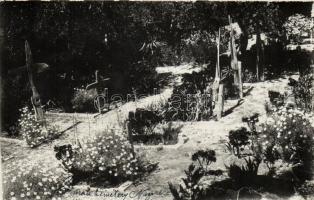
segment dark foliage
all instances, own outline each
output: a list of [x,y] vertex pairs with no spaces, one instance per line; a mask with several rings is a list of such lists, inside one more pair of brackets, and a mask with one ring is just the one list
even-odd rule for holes
[[210,85],[212,84],[214,75],[213,77],[214,70],[211,70],[213,66],[211,66],[204,71],[198,72],[194,72],[191,74],[184,74],[182,80],[182,84],[178,86],[174,87],[173,93],[164,109],[165,109],[165,119],[168,121],[182,120],[183,121],[191,121],[208,120],[212,115],[212,106]]
[[171,192],[174,198],[174,200],[187,200],[185,199],[197,200],[201,198],[203,192],[204,192],[202,188],[200,188],[198,184],[200,180],[204,175],[201,168],[196,168],[192,163],[186,171],[185,169],[186,178],[182,178],[184,185],[185,186],[180,185],[178,190],[172,183],[168,183],[169,185],[170,192]]
[[200,150],[196,152],[192,155],[192,161],[198,161],[198,162],[199,165],[206,174],[208,172],[208,168],[212,162],[216,162],[216,154],[214,150]]
[[132,134],[143,135],[147,134],[149,135],[153,134],[153,131],[157,124],[161,122],[162,120],[162,118],[157,112],[143,109],[139,108],[137,108],[135,112],[131,111],[130,113],[129,111],[129,131],[133,132],[132,133]]
[[251,180],[255,180],[257,176],[258,169],[260,162],[260,161],[254,159],[249,158],[245,158],[245,165],[241,166],[234,164],[227,166],[228,172],[229,177],[236,182],[234,184],[238,186],[236,187],[251,186],[250,184],[255,183]]
[[176,144],[178,141],[178,136],[182,127],[183,126],[173,126],[172,122],[167,123],[163,123],[163,116],[159,112],[151,110],[147,110],[139,108],[137,108],[135,112],[129,112],[128,124],[128,128],[131,134],[132,140],[134,143],[153,144],[153,145],[162,144],[168,145],[172,144]]
[[298,81],[294,82],[293,85],[293,89],[292,91],[295,98],[297,107],[301,108],[306,111],[308,112],[312,111],[312,102],[313,96],[312,98],[312,93],[311,88],[312,90],[313,75],[309,71],[305,74],[300,76]]
[[276,107],[278,107],[283,106],[285,101],[285,97],[284,95],[279,93],[280,92],[270,90],[269,92],[268,90],[268,95],[271,103]]
[[229,132],[229,137],[228,135],[229,141],[227,145],[231,147],[232,151],[236,156],[241,157],[242,155],[241,153],[248,144],[250,144],[249,140],[249,136],[252,134],[244,127],[240,128],[236,130],[233,130]]

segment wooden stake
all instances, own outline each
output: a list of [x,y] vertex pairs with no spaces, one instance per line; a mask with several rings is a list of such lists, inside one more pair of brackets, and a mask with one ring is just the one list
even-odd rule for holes
[[223,115],[224,99],[224,85],[222,84],[220,84],[219,87],[218,99],[217,106],[217,120],[221,119],[222,115]]
[[218,91],[220,80],[220,57],[219,59],[220,51],[220,27],[218,31],[218,36],[216,40],[217,44],[217,60],[215,72],[215,77],[212,88],[212,102],[214,102],[214,106],[215,105],[218,99]]
[[238,63],[238,69],[239,83],[239,96],[241,100],[243,97],[243,90],[242,75],[242,64],[239,60]]
[[32,56],[31,50],[29,45],[27,41],[25,41],[25,46],[26,62],[26,66],[28,74],[30,86],[32,91],[32,95],[31,100],[35,113],[36,119],[37,120],[43,123],[44,121],[44,113],[42,107],[41,99],[36,87],[34,83],[33,77],[33,73],[31,67],[33,65]]
[[256,39],[256,77],[257,81],[260,81],[260,66],[261,68],[260,63],[260,54],[261,38],[259,28],[257,28]]
[[131,145],[132,151],[133,156],[135,156],[135,151],[133,141],[132,133],[132,129],[130,121],[131,120],[134,118],[134,112],[129,112],[129,118],[126,123],[127,127],[128,139]]
[[[313,113],[314,110],[314,80],[313,78],[312,85],[312,104],[311,107]],[[313,77],[314,75],[314,64],[311,64],[310,66],[312,74]]]
[[227,17],[229,18],[230,30],[230,44],[231,56],[230,54],[231,58],[231,67],[233,71],[234,77],[234,84],[237,85],[238,85],[238,71],[237,73],[238,68],[237,64],[238,64],[236,48],[235,47],[235,42],[233,32],[232,21],[230,15]]

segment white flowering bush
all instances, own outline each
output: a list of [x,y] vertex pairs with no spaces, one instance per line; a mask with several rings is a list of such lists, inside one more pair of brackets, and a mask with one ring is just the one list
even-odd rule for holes
[[19,121],[18,120],[21,134],[22,133],[23,138],[30,147],[35,147],[43,143],[53,139],[59,136],[60,136],[60,132],[58,131],[57,127],[48,125],[49,124],[42,124],[41,122],[37,121],[33,110],[31,110],[27,107],[25,107],[21,109],[20,108],[21,114]]
[[3,173],[4,199],[9,200],[47,200],[57,200],[62,199],[57,196],[62,194],[66,191],[71,188],[72,180],[72,175],[68,173],[61,168],[51,168],[49,164],[41,163],[33,163],[28,160],[23,159],[13,162],[5,167]]
[[138,177],[144,170],[142,161],[136,156],[131,145],[124,135],[115,133],[112,131],[106,131],[79,145],[67,145],[63,152],[60,152],[61,147],[55,147],[57,158],[61,160],[65,168],[74,175],[74,179],[78,182],[77,177],[79,177],[83,174],[87,174],[89,178],[94,178],[105,177],[112,185],[120,182]]
[[314,136],[314,129],[312,125],[310,120],[312,116],[303,112],[299,109],[292,109],[280,108],[273,113],[261,127],[258,141],[262,149],[265,162],[269,164],[273,164],[277,160],[281,160],[289,164],[294,167],[295,171],[300,176],[297,178],[307,178],[311,173],[313,158]]

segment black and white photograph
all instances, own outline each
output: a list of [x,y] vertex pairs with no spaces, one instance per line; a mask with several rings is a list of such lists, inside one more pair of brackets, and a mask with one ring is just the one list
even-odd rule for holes
[[0,1],[0,120],[0,200],[285,200],[314,200],[314,1],[289,1],[77,1]]

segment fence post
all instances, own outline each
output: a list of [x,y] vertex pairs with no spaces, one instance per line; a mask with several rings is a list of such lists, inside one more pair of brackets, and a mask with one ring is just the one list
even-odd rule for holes
[[218,98],[217,107],[217,120],[221,119],[222,115],[223,115],[224,99],[224,86],[225,85],[221,84],[219,86]]

